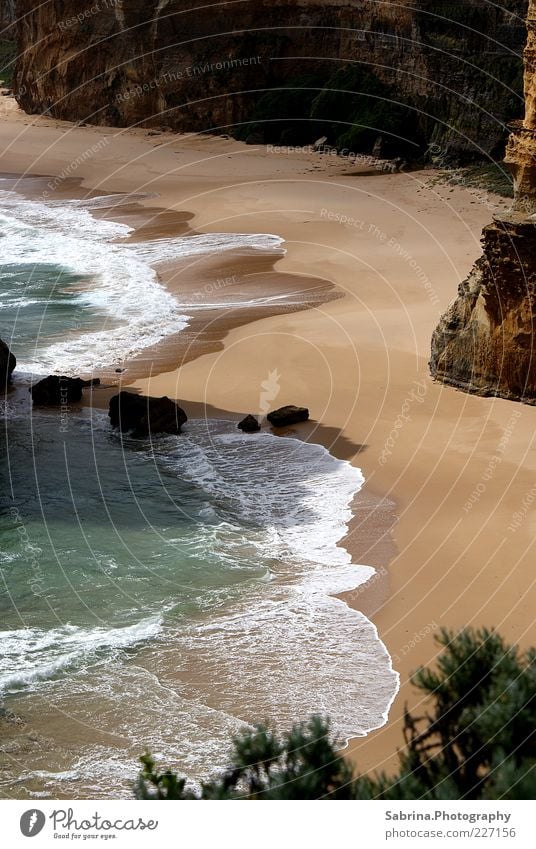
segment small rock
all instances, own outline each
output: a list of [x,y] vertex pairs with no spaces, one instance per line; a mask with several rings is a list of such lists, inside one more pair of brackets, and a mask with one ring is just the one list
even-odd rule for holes
[[245,141],[247,145],[264,144],[264,132],[259,130],[252,132],[247,136]]
[[274,427],[283,427],[302,422],[307,421],[309,417],[309,411],[307,408],[290,405],[287,405],[276,410],[268,414],[267,419]]
[[260,431],[261,429],[260,425],[256,417],[250,414],[237,424],[237,428],[247,433],[252,433]]

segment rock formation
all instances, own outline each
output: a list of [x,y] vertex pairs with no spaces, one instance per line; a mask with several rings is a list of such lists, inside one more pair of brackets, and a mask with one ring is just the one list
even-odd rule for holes
[[11,86],[11,82],[16,56],[16,31],[15,0],[0,0],[0,79]]
[[79,378],[74,378],[63,376],[51,375],[39,381],[31,386],[29,390],[31,394],[33,403],[39,406],[62,406],[71,403],[78,403],[82,398],[83,393],[82,391],[84,387],[98,386],[100,383],[100,379],[83,380]]
[[0,339],[0,390],[3,392],[10,381],[12,373],[16,366],[16,358],[11,352],[7,344]]
[[441,319],[432,339],[431,373],[436,379],[473,393],[503,397],[536,405],[536,362],[533,351],[536,339],[536,0],[530,0],[527,22],[528,38],[525,53],[525,86],[526,112],[524,121],[513,125],[505,161],[514,174],[515,201],[509,215],[498,217],[483,232],[483,255],[476,263],[468,279],[460,285],[458,296]]
[[238,423],[237,427],[241,430],[246,433],[250,433],[259,432],[261,428],[257,418],[250,414],[243,419]]
[[275,427],[283,427],[302,422],[307,421],[309,417],[309,409],[302,407],[298,407],[291,405],[287,405],[276,410],[268,414],[267,418],[271,425]]
[[[421,153],[431,146],[441,151],[443,161],[464,161],[488,153],[501,157],[506,139],[503,122],[518,117],[521,102],[512,91],[521,90],[521,53],[525,36],[523,24],[528,0],[512,0],[498,5],[483,0],[382,0],[243,0],[237,3],[206,4],[190,0],[111,0],[85,5],[73,0],[17,0],[18,61],[13,85],[19,104],[29,113],[47,112],[57,118],[106,125],[126,126],[137,124],[203,132],[226,132],[265,143],[306,144],[325,134],[332,145],[341,136],[340,146],[370,152],[375,139],[357,132],[363,115],[369,126],[392,128],[383,137],[388,157],[398,156],[395,117],[412,151]],[[393,102],[405,104],[408,112],[393,110]],[[341,100],[340,91],[352,93]]]
[[2,29],[1,38],[4,39],[12,34],[8,33],[9,28],[15,21],[15,0],[0,0],[0,26]]
[[524,53],[524,75],[525,117],[523,121],[514,122],[506,151],[505,162],[513,173],[515,196],[513,211],[529,216],[536,213],[536,2],[530,0],[527,18],[527,41]]
[[180,434],[182,425],[187,421],[187,415],[177,404],[166,396],[159,398],[138,395],[127,391],[123,391],[112,397],[109,404],[109,416],[112,427],[118,428],[123,432],[130,432],[134,438],[145,438],[152,434],[162,433],[175,434]]

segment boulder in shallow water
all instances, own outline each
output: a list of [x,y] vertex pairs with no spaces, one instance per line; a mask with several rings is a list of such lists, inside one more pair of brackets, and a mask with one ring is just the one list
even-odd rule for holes
[[11,352],[7,344],[0,339],[0,388],[1,390],[5,389],[8,383],[10,382],[12,373],[16,365],[16,358]]
[[238,423],[237,427],[244,432],[248,433],[252,433],[260,431],[261,427],[256,417],[250,414]]
[[283,427],[302,422],[307,421],[309,417],[309,410],[303,407],[299,407],[292,405],[287,405],[276,410],[268,414],[267,418],[271,425],[275,427]]
[[112,397],[109,404],[109,416],[111,424],[114,428],[118,428],[123,432],[130,432],[134,438],[145,438],[152,434],[161,433],[180,434],[182,425],[187,421],[187,416],[180,406],[166,396],[159,398],[140,395],[126,391],[122,391],[117,395]]
[[32,396],[33,404],[41,406],[61,406],[71,403],[78,403],[82,398],[82,391],[84,387],[97,386],[101,383],[98,378],[90,380],[85,380],[64,376],[50,375],[33,385],[29,390]]

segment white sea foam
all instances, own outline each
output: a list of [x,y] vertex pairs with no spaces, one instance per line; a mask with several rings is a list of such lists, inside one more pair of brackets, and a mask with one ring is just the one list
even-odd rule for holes
[[230,250],[246,252],[251,251],[258,251],[269,252],[283,256],[285,252],[282,247],[283,241],[280,237],[270,234],[238,234],[216,233],[190,236],[174,239],[157,239],[139,243],[128,248],[148,263],[157,263],[171,261],[179,258],[200,255],[218,254],[223,251]]
[[[344,537],[351,515],[351,501],[364,483],[362,472],[350,463],[336,460],[323,446],[306,443],[294,438],[276,437],[267,431],[247,436],[236,432],[234,423],[208,422],[190,422],[183,437],[172,445],[170,439],[154,444],[153,450],[165,466],[176,468],[181,475],[211,494],[216,501],[221,500],[230,505],[242,522],[268,531],[271,536],[266,549],[276,558],[280,549],[285,558],[305,560],[330,568],[351,564],[350,554],[336,544]],[[369,567],[361,567],[366,580],[375,572]]]
[[109,628],[97,627],[90,629],[68,625],[48,630],[28,628],[0,632],[0,693],[4,695],[48,679],[70,668],[74,669],[84,662],[95,662],[98,653],[105,653],[108,660],[118,649],[124,649],[155,637],[161,629],[161,618],[152,617],[123,628]]
[[[155,268],[159,263],[202,255],[219,254],[225,250],[282,253],[281,238],[268,234],[211,234],[163,239],[134,243],[125,239],[133,233],[127,225],[105,219],[95,219],[89,210],[107,205],[109,198],[81,202],[49,203],[28,200],[13,192],[0,191],[0,224],[2,255],[1,260],[4,265],[49,264],[88,278],[88,285],[72,294],[81,309],[93,309],[101,319],[99,330],[73,333],[59,342],[37,346],[33,358],[20,358],[19,370],[37,374],[53,371],[74,374],[119,364],[169,335],[178,333],[188,325],[187,308],[159,282]],[[65,281],[59,276],[58,285],[65,288]]]
[[47,200],[48,206],[67,206],[89,210],[114,209],[123,207],[149,200],[158,198],[158,193],[138,192],[129,192],[131,193],[111,194],[103,196],[98,196],[90,198],[55,201]]
[[[398,676],[372,622],[332,594],[362,588],[375,574],[371,567],[355,564],[341,543],[351,517],[351,503],[364,483],[360,470],[331,456],[323,447],[265,433],[246,435],[236,432],[236,422],[189,420],[181,437],[160,437],[130,453],[130,439],[116,435],[108,447],[157,469],[161,502],[174,504],[178,519],[183,502],[206,504],[196,529],[188,525],[188,536],[163,536],[161,527],[146,529],[144,534],[154,532],[162,560],[175,554],[178,580],[188,580],[189,572],[181,573],[180,546],[187,546],[206,574],[192,597],[196,603],[181,607],[182,596],[171,582],[161,628],[148,619],[140,623],[141,639],[127,664],[121,647],[138,643],[130,628],[82,632],[88,647],[79,641],[80,629],[54,629],[49,636],[41,632],[16,632],[14,644],[0,635],[0,645],[11,646],[11,688],[38,687],[40,699],[10,702],[10,706],[39,727],[44,704],[52,713],[45,727],[54,726],[55,711],[70,719],[62,724],[61,739],[52,739],[24,778],[54,795],[65,781],[76,781],[80,796],[105,797],[112,779],[118,793],[128,796],[140,753],[147,749],[198,782],[227,764],[230,736],[240,729],[264,721],[283,729],[315,712],[331,716],[333,733],[342,741],[383,725],[398,686]],[[97,443],[109,432],[104,411],[86,411],[79,422]],[[13,658],[23,656],[22,672],[32,670],[26,679]],[[103,727],[114,743],[110,747],[100,733]],[[20,652],[16,638],[30,641]],[[141,524],[146,522],[140,498]],[[165,521],[173,525],[172,511]]]
[[[364,734],[384,723],[398,686],[398,676],[372,622],[332,595],[360,588],[376,575],[372,567],[354,564],[348,551],[340,545],[352,515],[350,504],[365,482],[361,470],[335,458],[322,446],[264,433],[246,436],[235,432],[236,423],[190,422],[182,438],[166,439],[152,446],[151,453],[160,462],[211,495],[213,508],[243,535],[233,545],[242,557],[271,563],[271,582],[242,593],[231,608],[219,609],[209,619],[173,634],[174,651],[180,646],[195,668],[206,670],[206,685],[202,675],[193,690],[200,701],[213,703],[210,687],[218,680],[219,706],[247,723],[276,716],[283,726],[317,711],[332,716],[335,732],[343,738]],[[168,677],[163,663],[161,676]]]

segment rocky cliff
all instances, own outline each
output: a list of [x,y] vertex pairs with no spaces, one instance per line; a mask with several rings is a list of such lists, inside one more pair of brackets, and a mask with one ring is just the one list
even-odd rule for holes
[[530,2],[527,19],[527,41],[524,53],[524,73],[525,117],[523,121],[514,122],[508,144],[505,160],[513,174],[515,197],[513,211],[529,215],[536,212],[536,162],[535,158],[536,148],[536,3]]
[[0,0],[0,78],[7,86],[11,83],[13,68],[16,56],[16,46],[15,41],[16,37],[15,16],[15,0]]
[[73,0],[49,0],[41,5],[32,0],[17,0],[19,55],[15,78],[15,93],[22,107],[29,113],[48,112],[55,117],[100,124],[162,126],[191,131],[228,132],[249,140],[291,144],[308,143],[325,133],[331,143],[370,149],[380,130],[393,152],[403,148],[418,156],[435,144],[446,161],[470,160],[485,154],[501,156],[506,138],[505,122],[521,115],[521,57],[527,0],[507,0],[499,5],[479,0],[413,0],[409,2],[358,0],[243,0],[212,5],[191,0],[99,0],[82,4]]
[[15,0],[0,0],[0,27],[3,29],[14,23],[15,19]]
[[536,0],[530,0],[527,22],[528,35],[525,53],[525,88],[526,112],[524,121],[513,125],[505,160],[514,174],[515,198],[511,214],[496,219],[483,233],[483,256],[478,260],[469,277],[459,288],[458,296],[442,318],[432,338],[431,373],[439,380],[477,394],[499,396],[536,405],[536,359],[534,352],[536,337],[536,49]]

